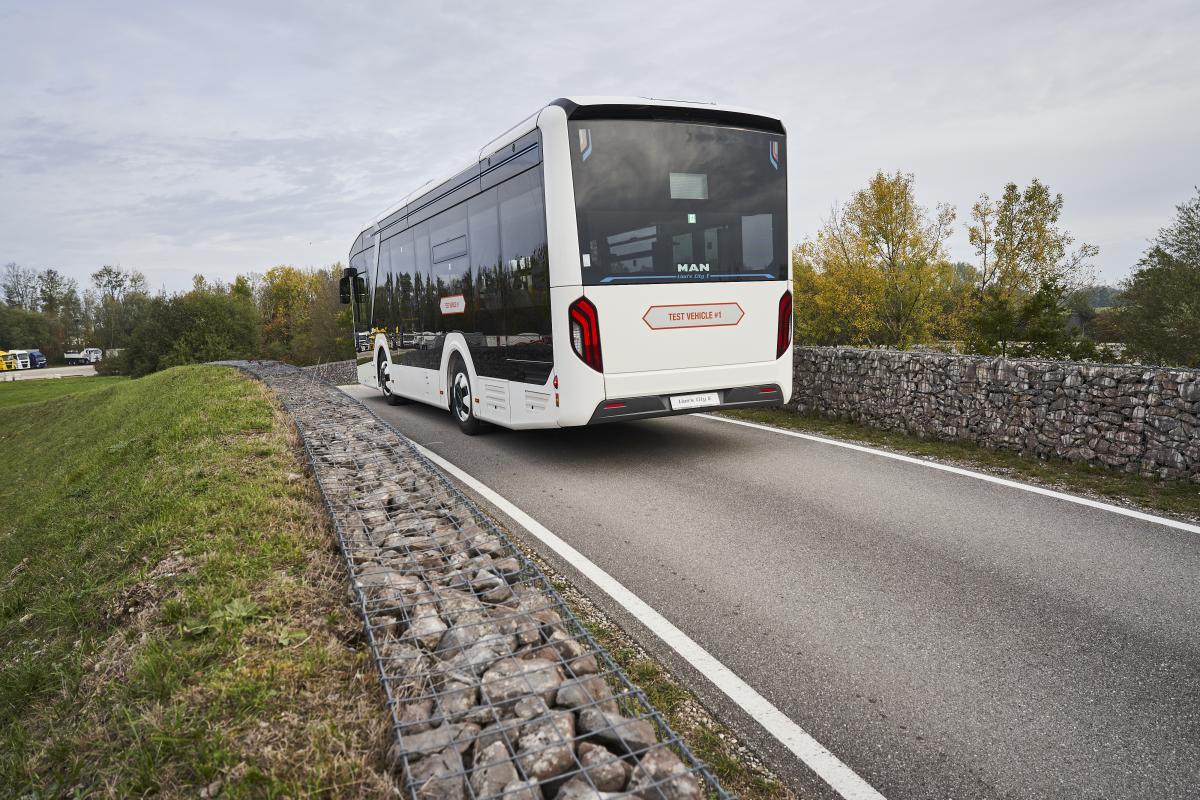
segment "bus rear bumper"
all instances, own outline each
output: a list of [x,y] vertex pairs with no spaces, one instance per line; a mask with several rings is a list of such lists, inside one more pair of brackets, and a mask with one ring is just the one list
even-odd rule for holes
[[779,384],[761,384],[713,390],[718,397],[718,403],[680,409],[672,408],[671,398],[680,396],[667,394],[624,398],[610,398],[600,402],[587,424],[596,424],[613,421],[630,420],[753,407],[777,407],[783,405],[785,399]]

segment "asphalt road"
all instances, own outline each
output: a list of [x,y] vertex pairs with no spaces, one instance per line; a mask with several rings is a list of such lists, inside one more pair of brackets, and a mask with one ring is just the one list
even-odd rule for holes
[[[1200,536],[1030,493],[851,450],[691,416],[559,431],[491,431],[473,439],[460,434],[448,413],[420,405],[389,407],[373,391],[361,390],[368,404],[400,430],[497,491],[609,572],[744,679],[888,798],[1197,798],[1200,789]],[[733,709],[734,726],[808,796],[823,794],[822,785]],[[727,709],[711,687],[702,686],[702,699]],[[650,650],[674,663],[664,644],[644,640]]]

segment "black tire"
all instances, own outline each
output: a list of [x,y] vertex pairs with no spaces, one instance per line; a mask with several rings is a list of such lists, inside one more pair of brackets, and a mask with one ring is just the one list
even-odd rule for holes
[[474,412],[474,400],[469,373],[461,358],[455,357],[451,363],[448,386],[449,409],[464,434],[472,436],[478,434],[483,428],[483,424],[476,416]]
[[394,406],[408,403],[408,400],[395,394],[388,388],[386,379],[387,367],[386,361],[381,357],[377,366],[377,375],[380,388],[387,403]]

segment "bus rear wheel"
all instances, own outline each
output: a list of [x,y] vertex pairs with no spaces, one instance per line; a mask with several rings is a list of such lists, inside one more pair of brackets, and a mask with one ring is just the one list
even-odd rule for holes
[[473,397],[468,371],[463,361],[455,357],[450,370],[449,399],[450,410],[463,433],[467,435],[475,435],[481,431],[483,425],[475,415]]
[[388,366],[386,361],[381,357],[377,366],[378,383],[387,403],[394,406],[404,404],[408,402],[406,398],[401,397],[392,392],[388,385]]

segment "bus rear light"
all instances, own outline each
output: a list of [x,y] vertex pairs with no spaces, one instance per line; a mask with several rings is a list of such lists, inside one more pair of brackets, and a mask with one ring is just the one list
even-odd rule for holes
[[760,394],[772,394],[776,393],[776,389],[773,387],[764,387],[759,389]]
[[569,306],[568,314],[572,347],[576,354],[590,367],[599,372],[603,371],[597,311],[593,303],[585,297],[580,297]]
[[783,357],[791,345],[792,327],[792,293],[786,290],[779,300],[777,338],[777,358]]
[[611,403],[606,403],[605,408],[608,409],[617,409],[624,408],[626,404],[623,402],[609,402]]

